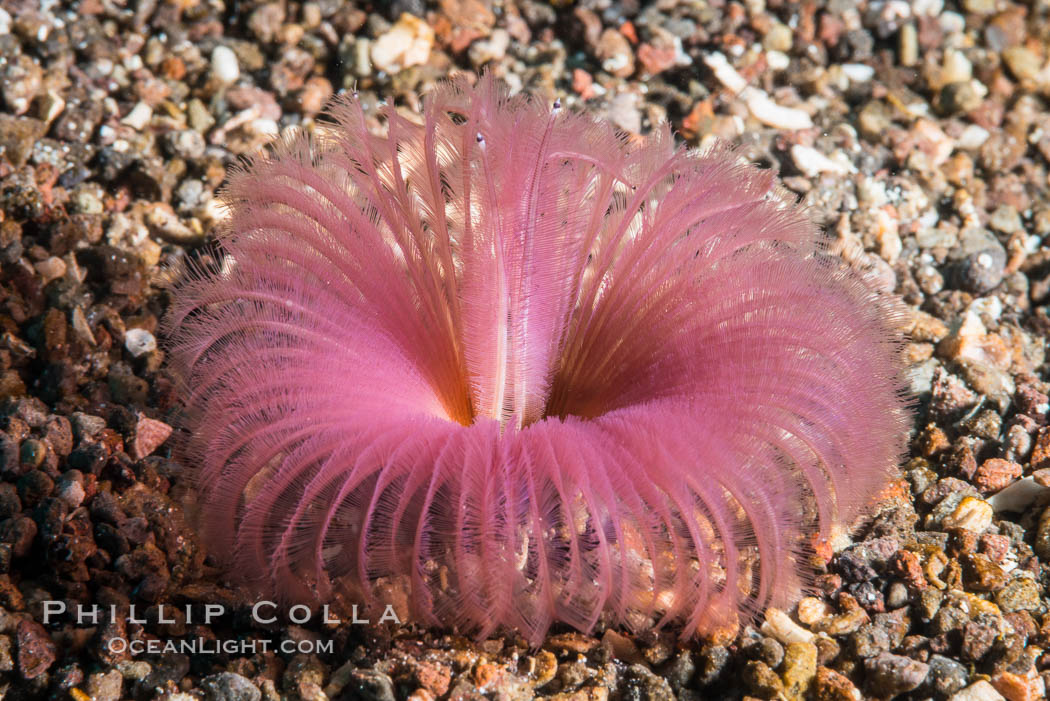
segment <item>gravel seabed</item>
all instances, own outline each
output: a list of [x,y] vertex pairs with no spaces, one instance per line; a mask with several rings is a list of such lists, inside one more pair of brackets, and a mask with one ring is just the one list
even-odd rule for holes
[[[92,0],[48,2],[0,0],[0,694],[6,699],[437,699],[741,699],[1037,699],[1050,683],[1050,568],[1050,389],[1043,360],[1050,298],[1050,109],[1050,3],[998,1],[691,0],[546,2],[535,0],[394,0],[376,5],[317,1]],[[609,118],[627,132],[643,134],[665,119],[690,146],[727,138],[750,160],[777,170],[828,233],[831,249],[909,306],[908,379],[917,398],[915,433],[901,475],[854,534],[821,547],[819,595],[713,640],[680,642],[674,631],[640,635],[556,631],[538,651],[511,634],[482,642],[407,625],[277,621],[260,625],[243,595],[222,585],[180,507],[186,490],[169,444],[175,391],[155,335],[171,266],[186,255],[201,255],[223,214],[214,197],[228,167],[287,129],[311,127],[328,96],[355,88],[367,106],[388,99],[408,113],[418,111],[421,93],[446,76],[484,69],[523,89]],[[97,622],[75,620],[77,606],[104,608]],[[180,651],[180,640],[215,641],[211,650]],[[134,655],[113,642],[126,639],[157,650]],[[204,604],[224,604],[225,614],[203,623]],[[44,616],[54,600],[66,604],[67,614]]]

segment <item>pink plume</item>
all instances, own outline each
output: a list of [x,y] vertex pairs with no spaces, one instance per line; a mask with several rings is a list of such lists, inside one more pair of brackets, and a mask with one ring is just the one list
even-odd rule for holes
[[313,139],[294,138],[232,175],[226,197],[230,212],[222,270],[198,270],[177,286],[168,322],[173,357],[187,387],[188,458],[194,469],[203,529],[213,553],[252,587],[293,601],[379,596],[400,588],[418,619],[487,635],[500,626],[515,627],[536,644],[555,621],[589,631],[600,621],[636,629],[674,624],[690,636],[791,601],[810,580],[804,553],[812,538],[854,518],[886,481],[901,455],[908,417],[900,394],[898,344],[885,303],[823,253],[815,227],[776,192],[772,175],[739,162],[731,150],[679,151],[666,127],[640,143],[630,143],[604,122],[516,96],[486,77],[475,87],[453,82],[430,95],[421,126],[384,108],[386,135],[372,135],[357,101],[344,98],[329,111],[336,123]]

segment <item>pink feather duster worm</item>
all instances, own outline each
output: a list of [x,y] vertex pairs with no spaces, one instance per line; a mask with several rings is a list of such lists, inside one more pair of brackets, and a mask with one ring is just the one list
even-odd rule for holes
[[340,100],[329,112],[335,123],[315,137],[290,140],[231,176],[226,195],[230,213],[221,269],[197,270],[175,288],[168,325],[173,356],[187,386],[188,460],[194,469],[202,527],[211,551],[253,587],[292,602],[404,592],[417,619],[486,635],[505,624],[537,644],[555,621],[589,631],[600,621],[637,628],[675,624],[689,636],[790,601],[807,582],[806,543],[856,516],[887,479],[901,454],[907,419],[899,388],[898,342],[882,305],[857,277],[830,262],[811,223],[774,190],[774,175],[740,163],[727,149],[702,153],[677,149],[667,128],[640,142],[629,141],[604,122],[522,97],[511,97],[492,79],[448,84],[429,96],[421,126],[384,108],[386,135],[372,135],[355,100]]

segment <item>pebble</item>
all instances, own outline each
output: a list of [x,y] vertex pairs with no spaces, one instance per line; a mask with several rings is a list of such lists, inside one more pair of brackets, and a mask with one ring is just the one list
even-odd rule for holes
[[170,154],[187,160],[195,160],[200,158],[204,155],[206,144],[202,135],[195,129],[182,129],[169,132],[164,136],[164,144]]
[[859,701],[862,697],[861,693],[846,676],[821,665],[817,670],[813,688],[813,695],[814,701]]
[[[70,473],[66,473],[56,486],[55,491],[55,496],[67,504],[70,510],[76,509],[83,503],[86,493],[83,484],[82,474],[80,480],[69,477]],[[69,472],[76,472],[79,476],[79,472],[74,469]]]
[[765,125],[784,130],[798,130],[812,128],[813,122],[808,113],[800,109],[781,106],[774,102],[764,91],[748,86],[741,92],[741,96],[753,116]]
[[1006,582],[1006,573],[997,565],[990,560],[986,555],[977,553],[967,553],[960,558],[963,568],[964,583],[968,590],[982,592],[993,592],[1002,589]]
[[505,29],[497,28],[492,33],[488,39],[480,40],[473,43],[468,52],[472,63],[476,66],[481,66],[490,62],[501,60],[505,56],[510,44],[511,36]]
[[743,675],[743,681],[752,692],[763,698],[780,698],[784,693],[784,686],[781,679],[766,663],[759,661],[751,661],[746,664]]
[[207,132],[216,122],[215,118],[201,100],[195,98],[190,100],[187,106],[187,117],[191,128],[199,133]]
[[31,102],[42,89],[44,70],[26,54],[19,54],[11,60],[0,62],[0,95],[15,115],[21,115],[28,112]]
[[954,284],[965,291],[977,294],[982,294],[989,291],[998,286],[1003,279],[1007,258],[1005,253],[999,246],[979,251],[968,255],[956,265],[953,278]]
[[132,109],[121,121],[122,124],[129,126],[136,130],[142,130],[149,122],[153,115],[153,110],[146,102],[139,101]]
[[842,70],[851,81],[855,83],[865,83],[871,81],[875,75],[875,68],[866,64],[854,63],[846,63],[841,66]]
[[1045,698],[1045,690],[1041,677],[1036,677],[1032,680],[1027,679],[1018,674],[1006,671],[998,674],[990,681],[996,690],[1009,701],[1034,701]]
[[1021,465],[1015,462],[999,458],[991,458],[983,463],[977,469],[974,479],[974,484],[983,492],[989,493],[1001,490],[1008,486],[1021,476],[1023,469]]
[[919,57],[919,48],[917,31],[913,23],[907,23],[901,27],[898,40],[898,60],[901,65],[907,67],[917,65]]
[[867,683],[869,688],[874,695],[880,697],[891,697],[917,688],[927,676],[929,669],[927,664],[899,655],[884,652],[864,661],[867,674]]
[[929,689],[941,697],[950,696],[966,686],[968,679],[967,667],[957,661],[939,654],[934,654],[928,659],[929,672],[924,687]]
[[122,695],[123,677],[120,672],[114,669],[107,672],[95,672],[88,677],[86,688],[88,694],[93,701],[119,701]]
[[348,698],[356,698],[365,701],[395,701],[396,697],[394,693],[393,682],[389,676],[381,672],[365,669],[353,670],[344,692]]
[[240,68],[237,56],[231,48],[222,45],[214,47],[211,56],[211,68],[212,76],[221,83],[226,84],[230,84],[236,81],[240,76]]
[[791,699],[800,699],[804,698],[816,674],[817,662],[817,647],[813,643],[797,642],[788,644],[785,650],[781,675],[787,697]]
[[101,417],[78,411],[72,414],[70,421],[75,439],[79,441],[85,439],[95,439],[106,427],[106,420]]
[[165,239],[179,243],[186,244],[200,240],[205,235],[203,231],[193,229],[186,225],[167,203],[158,203],[147,209],[144,219],[145,224],[154,232]]
[[849,634],[857,630],[863,625],[869,621],[869,617],[867,613],[863,608],[858,607],[845,612],[820,621],[813,625],[818,632],[826,633],[827,635],[836,636]]
[[1042,606],[1038,584],[1028,576],[1020,575],[1015,577],[1000,591],[996,595],[995,600],[1000,609],[1007,613],[1024,610],[1033,611],[1039,610]]
[[811,625],[828,616],[832,615],[833,611],[832,607],[827,603],[821,599],[814,597],[805,597],[798,603],[798,619],[804,625]]
[[157,342],[155,337],[148,330],[139,328],[134,328],[126,330],[124,344],[127,351],[135,358],[154,352],[157,348]]
[[200,682],[200,686],[203,690],[205,701],[260,701],[262,695],[260,691],[250,680],[239,674],[228,672],[222,672],[205,677]]
[[954,528],[963,528],[979,534],[985,531],[992,525],[993,509],[989,503],[976,497],[964,497],[958,504],[954,511],[943,519],[942,523],[943,529]]
[[61,278],[66,274],[67,268],[65,261],[58,257],[54,256],[48,258],[33,265],[36,269],[45,285],[54,280]]
[[[1033,543],[1033,550],[1039,557],[1045,560],[1050,559],[1050,507],[1043,509],[1037,525],[1036,536]],[[1032,480],[1031,484],[1040,490],[1031,496],[1033,500],[1038,496],[1046,493],[1046,489],[1039,485]],[[1019,507],[1010,510],[1018,510],[1028,505],[1020,503]]]
[[173,430],[171,426],[163,422],[143,416],[139,418],[135,428],[135,437],[131,447],[131,455],[134,459],[139,460],[150,455],[169,438]]
[[791,50],[793,43],[793,32],[788,26],[780,22],[774,22],[763,38],[762,43],[767,50],[784,52],[785,53]]
[[636,134],[640,133],[642,127],[641,114],[637,107],[638,97],[633,93],[625,92],[617,95],[610,100],[607,115],[610,121],[625,132]]
[[765,619],[761,627],[763,633],[777,639],[782,643],[787,644],[798,642],[807,643],[812,643],[816,636],[813,632],[807,630],[793,621],[788,614],[779,609],[771,607],[765,611]]
[[1014,46],[1003,51],[1002,57],[1012,74],[1020,81],[1032,81],[1036,79],[1043,67],[1039,56],[1025,46]]
[[987,129],[975,124],[971,124],[966,126],[955,140],[955,148],[962,150],[977,150],[987,141],[990,135]]
[[948,83],[941,88],[938,96],[937,105],[941,112],[948,115],[952,115],[971,111],[977,108],[982,103],[982,96],[974,86],[974,80]]
[[403,13],[398,20],[389,30],[378,37],[371,43],[370,52],[371,63],[377,70],[392,74],[412,66],[426,64],[435,41],[435,32],[426,21],[408,13]]
[[625,78],[633,74],[635,68],[634,53],[627,39],[619,31],[610,28],[603,30],[595,47],[595,56],[600,61],[602,69],[616,77]]
[[703,60],[705,64],[713,73],[716,79],[725,87],[735,94],[741,93],[747,86],[747,82],[733,66],[728,61],[724,54],[717,52],[713,52],[704,56]]
[[981,680],[955,693],[949,697],[949,701],[1005,701],[1005,698],[987,681]]
[[23,619],[17,624],[16,635],[18,654],[18,670],[24,680],[31,680],[45,673],[57,659],[57,647],[44,628],[38,622]]
[[815,177],[823,173],[829,173],[837,175],[845,175],[851,172],[853,166],[832,159],[828,157],[811,147],[800,144],[796,144],[791,147],[791,153],[794,164],[801,172],[809,177]]

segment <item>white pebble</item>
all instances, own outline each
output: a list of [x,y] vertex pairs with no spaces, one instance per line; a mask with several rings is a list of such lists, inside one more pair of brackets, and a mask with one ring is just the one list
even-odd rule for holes
[[619,128],[630,133],[640,133],[642,126],[640,113],[637,106],[638,98],[634,93],[621,93],[610,99],[608,110],[608,117]]
[[787,69],[790,64],[790,59],[788,55],[779,51],[771,50],[766,52],[766,60],[768,65],[771,70],[778,71]]
[[275,137],[280,134],[280,128],[275,120],[263,118],[253,120],[250,124],[251,130],[256,133]]
[[964,128],[962,132],[955,141],[955,148],[963,150],[975,150],[981,147],[990,136],[989,132],[985,129],[975,124],[970,124]]
[[396,73],[405,68],[426,63],[428,59],[435,40],[434,30],[423,20],[408,13],[403,13],[397,22],[386,32],[378,37],[371,45],[370,56],[372,64],[379,70],[391,74]]
[[967,312],[971,311],[979,315],[995,321],[998,321],[1003,311],[1003,304],[999,297],[995,296],[989,296],[976,299],[967,307]]
[[138,328],[127,329],[125,336],[125,347],[132,356],[137,358],[152,352],[156,350],[157,346],[156,340],[152,333],[144,329]]
[[774,608],[768,608],[765,613],[765,620],[761,627],[761,631],[785,644],[801,642],[810,643],[816,638],[815,634],[794,622],[784,611]]
[[152,117],[152,108],[144,102],[140,101],[135,106],[121,121],[121,123],[131,127],[140,132],[146,125]]
[[870,81],[874,76],[875,68],[866,64],[850,63],[840,65],[843,72],[852,82],[861,83]]
[[813,124],[809,115],[800,109],[790,108],[776,104],[764,91],[749,86],[741,91],[741,95],[753,116],[765,125],[781,129],[794,130],[811,128]]
[[845,175],[849,173],[849,168],[829,158],[813,148],[800,144],[796,144],[791,147],[792,160],[801,172],[810,177],[814,177],[822,173],[831,173],[839,175]]
[[973,72],[972,64],[962,51],[949,48],[945,52],[943,59],[941,78],[942,84],[968,81],[972,78]]
[[913,13],[917,16],[938,17],[943,10],[944,4],[944,0],[913,0],[912,8]]
[[497,28],[492,33],[488,39],[476,41],[470,46],[469,55],[474,65],[480,66],[491,61],[499,61],[505,56],[510,44],[510,34],[505,29]]
[[0,35],[4,35],[9,34],[12,20],[11,16],[7,11],[0,7]]
[[714,52],[704,57],[704,62],[707,66],[714,74],[716,78],[721,84],[734,93],[739,93],[747,87],[747,82],[728,61],[722,53],[718,52]]
[[238,61],[236,55],[233,50],[225,46],[219,45],[213,51],[211,55],[211,65],[212,75],[220,81],[224,83],[232,83],[238,79],[240,74]]
[[987,681],[981,680],[959,691],[949,697],[949,701],[1005,701],[1005,698]]
[[966,20],[961,14],[951,11],[941,12],[938,18],[938,21],[943,32],[947,35],[962,33],[966,27]]

